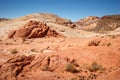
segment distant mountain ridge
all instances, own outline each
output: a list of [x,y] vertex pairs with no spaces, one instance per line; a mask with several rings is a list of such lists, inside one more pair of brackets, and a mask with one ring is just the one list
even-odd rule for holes
[[103,32],[115,30],[115,29],[120,27],[120,15],[106,15],[108,16],[104,16],[100,18],[95,16],[91,16],[83,19],[81,19],[75,23],[78,24],[80,27],[80,29],[87,30],[87,31],[102,32],[103,34]]
[[0,18],[0,22],[2,21],[6,21],[11,19],[4,18]]
[[20,26],[32,20],[33,21],[39,21],[43,23],[53,23],[61,25],[72,28],[79,29],[87,31],[90,31],[99,33],[103,33],[115,30],[120,27],[120,14],[116,15],[107,15],[100,18],[101,17],[94,16],[90,16],[79,20],[75,22],[72,22],[71,20],[64,18],[58,16],[54,14],[44,13],[34,13],[36,14],[31,14],[24,16],[12,19],[0,18],[0,22],[2,22],[4,23],[0,23],[0,26],[4,26],[2,25],[6,24],[2,21],[8,21],[7,24],[9,23],[9,24],[13,23],[14,25],[12,26]]

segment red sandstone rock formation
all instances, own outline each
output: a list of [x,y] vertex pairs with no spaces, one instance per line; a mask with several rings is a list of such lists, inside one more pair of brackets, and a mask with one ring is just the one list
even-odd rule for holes
[[40,38],[48,36],[49,37],[50,36],[57,37],[59,34],[54,30],[50,29],[50,27],[43,23],[35,21],[31,21],[29,22],[23,26],[18,29],[19,30],[14,30],[9,33],[8,38],[16,37],[27,38]]

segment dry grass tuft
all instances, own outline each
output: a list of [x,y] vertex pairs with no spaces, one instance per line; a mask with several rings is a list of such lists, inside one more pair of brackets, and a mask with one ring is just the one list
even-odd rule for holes
[[17,49],[15,48],[10,50],[11,54],[15,54],[18,53]]

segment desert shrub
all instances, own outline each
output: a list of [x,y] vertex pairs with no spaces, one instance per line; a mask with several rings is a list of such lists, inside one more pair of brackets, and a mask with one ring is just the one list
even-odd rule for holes
[[69,63],[65,65],[65,70],[69,72],[76,73],[80,71],[76,69],[75,65],[71,64],[73,63]]
[[62,32],[66,32],[65,31],[64,29],[62,29],[58,31]]
[[75,65],[73,66],[79,67],[79,64],[75,62],[71,64]]
[[108,48],[111,44],[110,41],[109,43],[107,43]]
[[93,62],[89,67],[88,65],[88,70],[91,72],[95,72],[103,68],[102,67],[102,66],[98,64],[95,62]]
[[10,50],[11,54],[15,54],[18,53],[17,49],[15,48]]
[[79,76],[79,80],[87,80],[86,77],[87,76]]
[[78,80],[77,77],[75,77],[70,80]]
[[120,48],[117,49],[120,50]]
[[26,40],[26,38],[22,38],[22,42],[25,42]]
[[45,65],[42,69],[44,71],[49,71],[50,69],[49,70],[49,65]]
[[114,35],[111,36],[112,40],[113,39],[117,37]]
[[35,48],[34,48],[29,51],[33,52],[37,52]]
[[40,69],[43,71],[50,71],[51,72],[55,69],[51,69],[48,64],[42,67],[44,68]]
[[104,38],[104,36],[101,36],[101,38]]
[[96,79],[98,75],[94,74],[92,74],[88,76],[88,78],[89,80]]
[[99,46],[99,45],[101,41],[99,40],[92,40],[94,41],[89,41],[88,44],[88,46]]

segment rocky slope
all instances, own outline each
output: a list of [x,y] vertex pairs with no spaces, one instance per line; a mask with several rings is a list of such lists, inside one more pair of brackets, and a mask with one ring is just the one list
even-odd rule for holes
[[79,27],[84,30],[98,32],[102,32],[103,33],[108,31],[112,31],[118,28],[119,26],[120,28],[120,15],[110,15],[108,16],[104,16],[100,18],[98,17],[92,16],[82,19],[78,21],[77,22],[78,25],[82,27]]

